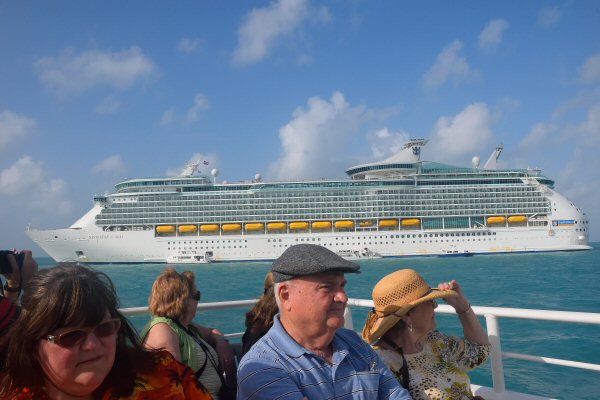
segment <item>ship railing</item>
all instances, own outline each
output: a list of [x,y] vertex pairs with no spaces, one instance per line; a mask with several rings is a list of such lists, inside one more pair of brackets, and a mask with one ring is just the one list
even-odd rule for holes
[[[506,400],[510,399],[523,400],[549,399],[541,396],[506,391],[503,358],[524,360],[534,362],[596,371],[600,372],[600,364],[597,364],[510,352],[502,352],[501,339],[498,319],[505,318],[561,322],[600,325],[600,313],[594,313],[495,307],[471,306],[475,314],[485,319],[488,338],[492,346],[491,355],[491,366],[493,387],[489,388],[473,384],[472,388],[475,395],[481,396],[488,400]],[[198,304],[198,311],[206,311],[237,308],[251,308],[258,300],[252,299],[244,300]],[[346,309],[345,320],[345,327],[355,331],[351,308],[358,307],[371,309],[374,305],[372,300],[356,299],[350,298]],[[145,315],[149,313],[148,307],[135,307],[122,309],[123,314],[129,317],[134,316]],[[435,311],[441,314],[455,314],[454,310],[450,305],[440,304]],[[225,333],[226,338],[237,340],[241,338],[244,332]]]

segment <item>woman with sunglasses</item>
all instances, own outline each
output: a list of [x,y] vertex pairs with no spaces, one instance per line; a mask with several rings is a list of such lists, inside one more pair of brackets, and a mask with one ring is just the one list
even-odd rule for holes
[[[369,313],[363,332],[363,338],[374,347],[376,351],[396,376],[402,385],[408,388],[414,400],[438,399],[443,400],[465,400],[479,398],[472,394],[467,371],[481,365],[488,357],[491,347],[487,336],[458,283],[454,280],[440,284],[433,290],[415,270],[405,269],[389,274],[378,282],[373,289],[374,309]],[[455,309],[463,329],[464,338],[448,336],[436,330],[435,310],[437,306],[436,299],[443,299]]]
[[201,326],[193,323],[201,293],[196,288],[194,272],[188,271],[178,273],[173,267],[167,267],[154,282],[149,300],[149,306],[152,318],[143,329],[141,335],[147,348],[154,349],[164,349],[170,352],[176,359],[191,367],[198,379],[208,390],[215,399],[219,399],[230,396],[236,392],[236,368],[233,351],[223,334],[216,329]]
[[0,375],[0,399],[7,399],[178,399],[211,399],[210,394],[194,379],[193,372],[186,366],[178,362],[166,351],[148,351],[143,348],[135,332],[126,319],[118,310],[118,300],[113,284],[105,274],[77,265],[62,265],[42,270],[31,279],[23,297],[21,314],[9,333],[0,343],[0,353],[4,358],[3,371]]

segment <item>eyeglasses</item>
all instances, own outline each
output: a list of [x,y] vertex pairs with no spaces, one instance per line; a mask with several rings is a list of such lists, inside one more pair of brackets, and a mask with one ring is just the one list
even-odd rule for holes
[[44,338],[51,343],[56,344],[62,347],[67,348],[73,347],[83,342],[92,331],[97,338],[104,338],[116,334],[121,325],[121,320],[117,318],[111,319],[101,323],[94,328],[86,329],[78,329],[69,331],[56,335],[48,335]]
[[191,295],[190,298],[196,301],[200,301],[201,297],[200,291],[199,290],[195,290],[197,291]]

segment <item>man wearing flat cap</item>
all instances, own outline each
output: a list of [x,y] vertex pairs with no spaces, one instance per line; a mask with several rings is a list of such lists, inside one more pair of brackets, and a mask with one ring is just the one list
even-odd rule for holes
[[412,399],[408,393],[372,349],[353,331],[344,329],[344,312],[347,301],[344,273],[359,273],[359,265],[344,259],[326,248],[310,244],[299,244],[289,248],[271,265],[275,284],[275,295],[279,311],[269,332],[259,340],[241,360],[238,370],[238,400],[276,399],[382,399]]

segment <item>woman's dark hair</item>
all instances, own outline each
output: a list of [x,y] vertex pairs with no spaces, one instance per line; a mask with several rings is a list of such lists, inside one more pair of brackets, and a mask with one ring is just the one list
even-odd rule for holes
[[121,326],[117,333],[115,361],[112,368],[102,384],[94,393],[94,397],[98,397],[110,388],[113,394],[119,396],[126,396],[132,394],[136,374],[152,369],[152,353],[144,350],[134,329],[127,320],[118,310],[118,298],[113,284],[107,274],[76,264],[60,264],[55,267],[41,270],[30,280],[22,299],[22,308],[20,317],[0,342],[0,354],[4,354],[3,377],[0,381],[0,395],[8,395],[28,387],[34,394],[41,390],[44,384],[44,373],[38,361],[38,343],[43,337],[63,327],[90,327],[98,324],[105,318],[107,311],[112,318],[120,318]]
[[270,272],[266,275],[263,295],[250,311],[246,313],[245,325],[255,333],[261,335],[265,334],[270,329],[273,324],[273,319],[278,310],[274,294],[274,285],[272,273]]

